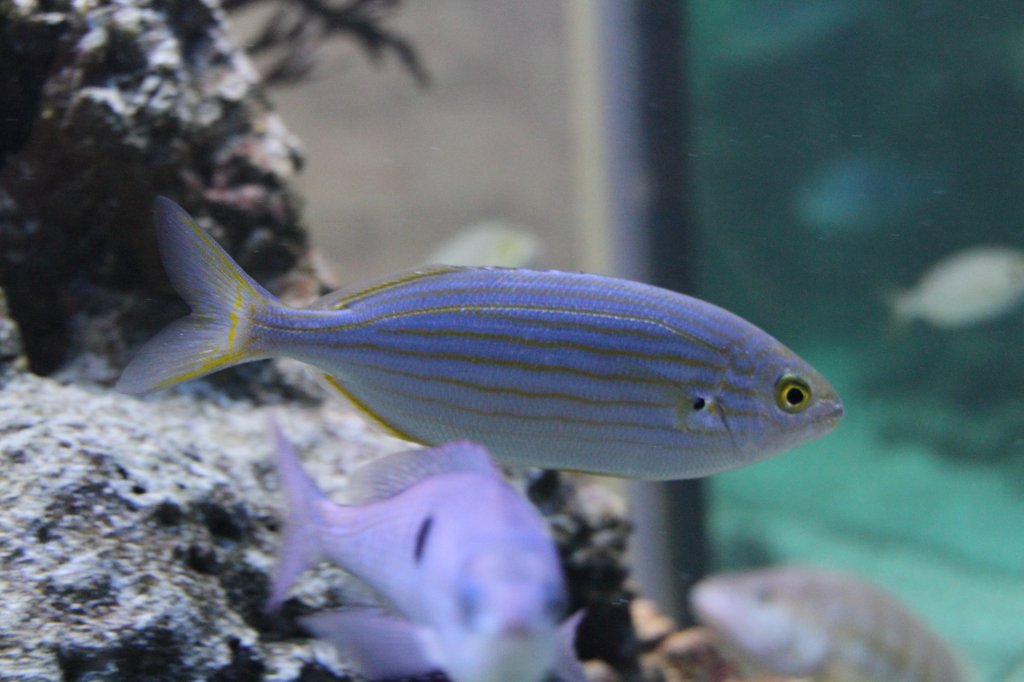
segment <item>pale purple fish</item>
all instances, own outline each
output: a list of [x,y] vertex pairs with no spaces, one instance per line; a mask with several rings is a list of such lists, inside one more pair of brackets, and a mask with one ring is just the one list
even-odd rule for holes
[[455,682],[539,682],[552,675],[566,682],[586,682],[571,645],[580,614],[562,622],[568,598],[556,549],[539,512],[504,480],[483,446],[463,441],[425,450],[390,455],[358,469],[349,480],[350,495],[358,504],[338,505],[326,499],[300,465],[294,450],[277,428],[277,466],[288,505],[285,537],[267,605],[276,610],[299,575],[322,560],[334,563],[366,583],[387,602],[382,608],[360,607],[303,618],[302,624],[352,658],[369,679],[393,679],[442,671]]
[[699,621],[717,633],[731,647],[757,667],[776,674],[839,682],[967,682],[971,678],[949,646],[891,594],[850,574],[807,566],[787,566],[712,576],[698,583],[690,594],[691,604]]

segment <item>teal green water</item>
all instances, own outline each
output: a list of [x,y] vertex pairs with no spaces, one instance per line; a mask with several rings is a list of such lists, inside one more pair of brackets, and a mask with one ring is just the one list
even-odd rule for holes
[[[997,680],[1018,659],[1024,658],[1024,541],[1024,497],[1020,478],[1011,478],[999,467],[952,461],[922,444],[889,444],[878,428],[900,401],[882,399],[858,389],[859,353],[833,347],[809,354],[817,366],[830,375],[849,405],[847,416],[833,435],[773,460],[715,477],[711,484],[711,523],[718,565],[741,566],[768,560],[779,563],[808,562],[856,572],[897,594],[962,653],[969,664],[987,680]],[[941,420],[949,415],[922,416]]]
[[712,539],[718,569],[773,563],[810,562],[857,572],[897,594],[955,646],[984,680],[1000,680],[1024,655],[1024,353],[1024,308],[1017,304],[995,320],[954,329],[895,324],[886,300],[947,255],[984,243],[1024,249],[1024,127],[1024,14],[1019,3],[1000,0],[881,3],[864,0],[698,0],[692,3],[691,51],[696,125],[693,144],[700,258],[679,254],[680,266],[697,270],[698,295],[725,306],[770,331],[817,367],[834,383],[846,403],[847,415],[834,434],[793,452],[710,480]]

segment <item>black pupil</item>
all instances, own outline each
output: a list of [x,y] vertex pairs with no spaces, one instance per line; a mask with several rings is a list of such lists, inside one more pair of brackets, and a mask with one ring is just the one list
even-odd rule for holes
[[805,398],[805,392],[800,387],[789,387],[785,393],[785,399],[789,405],[799,405]]
[[704,398],[697,398],[693,404],[693,410],[703,410],[706,404]]

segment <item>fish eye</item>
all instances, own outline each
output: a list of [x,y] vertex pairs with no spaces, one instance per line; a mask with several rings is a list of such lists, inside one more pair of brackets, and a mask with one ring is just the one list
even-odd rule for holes
[[799,413],[808,407],[811,399],[811,389],[805,381],[793,375],[784,375],[777,383],[775,389],[776,402],[780,408],[789,413]]

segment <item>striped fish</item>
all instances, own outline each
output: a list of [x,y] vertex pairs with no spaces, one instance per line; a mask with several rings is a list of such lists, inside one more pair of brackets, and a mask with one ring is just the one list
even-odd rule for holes
[[806,566],[787,566],[714,576],[698,583],[689,598],[699,621],[717,633],[742,656],[764,671],[823,682],[966,682],[972,678],[946,644],[890,594],[849,574]]
[[772,337],[736,316],[706,302],[644,284],[598,275],[496,268],[428,267],[397,275],[355,291],[337,291],[302,309],[284,306],[254,281],[176,204],[161,197],[156,208],[157,237],[163,261],[173,285],[191,307],[193,314],[170,325],[141,349],[122,375],[117,388],[133,395],[164,388],[234,365],[275,356],[289,356],[314,366],[335,389],[376,422],[401,438],[428,445],[473,438],[504,462],[649,479],[674,479],[704,476],[779,453],[830,431],[842,415],[842,404],[834,389],[818,372]]

